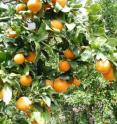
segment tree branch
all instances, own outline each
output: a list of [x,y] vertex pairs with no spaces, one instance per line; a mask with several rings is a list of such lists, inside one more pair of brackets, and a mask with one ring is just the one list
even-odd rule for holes
[[3,2],[5,4],[13,2],[16,2],[16,0],[5,0],[1,2]]
[[9,17],[1,17],[0,20],[0,22],[7,21],[11,18]]

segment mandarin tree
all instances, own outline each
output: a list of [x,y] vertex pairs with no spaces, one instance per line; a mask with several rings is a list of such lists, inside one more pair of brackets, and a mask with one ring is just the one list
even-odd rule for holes
[[[117,83],[116,79],[117,55],[117,51],[116,26],[114,20],[117,14],[114,12],[110,14],[109,12],[115,11],[117,2],[105,0],[100,1],[88,0],[83,2],[79,0],[9,0],[2,0],[0,3],[0,73],[0,123],[3,124],[106,124],[117,124]],[[113,20],[108,21],[111,16]],[[110,6],[106,6],[107,3]]]

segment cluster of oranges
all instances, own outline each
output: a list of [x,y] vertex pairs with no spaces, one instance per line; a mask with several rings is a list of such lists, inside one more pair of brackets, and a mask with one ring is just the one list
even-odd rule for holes
[[23,64],[25,61],[30,62],[34,62],[36,58],[36,53],[37,52],[34,51],[30,52],[28,56],[25,57],[22,53],[19,53],[14,56],[14,60],[16,64]]
[[[39,0],[22,0],[22,3],[17,4],[16,7],[16,12],[19,13],[22,11],[25,11],[23,10],[28,9],[31,13],[36,14],[41,11],[41,10],[43,6],[42,2]],[[24,57],[26,56],[22,53],[19,53],[14,56],[14,62],[17,64],[22,64],[26,62],[34,62],[36,58],[36,52],[34,51],[32,52],[30,52],[28,56]],[[23,86],[30,86],[32,83],[32,77],[29,75],[22,75],[20,78],[20,84]],[[54,29],[58,29],[56,30],[62,31],[63,27],[63,24],[58,20],[51,20],[50,25],[51,23],[51,28]],[[63,7],[64,8],[67,2],[66,0],[52,0],[51,2],[54,6],[57,3],[61,5],[61,7]],[[13,38],[13,39],[17,38],[17,33],[14,31],[10,29],[7,34],[8,39],[9,38]],[[64,62],[61,62],[60,66],[64,66]],[[60,67],[61,69],[65,67]],[[70,70],[70,65],[68,65],[69,67]]]
[[104,60],[100,59],[102,60],[97,60],[96,63],[96,70],[102,74],[106,80],[112,81],[116,80],[115,79],[114,71],[112,65],[109,60],[105,59],[107,60]]
[[[31,52],[30,52],[28,56],[25,57],[22,53],[19,53],[14,56],[14,61],[15,63],[20,65],[21,64],[25,63],[26,62],[35,62],[36,58],[36,56],[37,56],[35,51]],[[32,104],[32,102],[28,97],[22,96],[24,97],[20,97],[16,102],[16,108],[22,111],[27,113],[31,108]],[[22,86],[27,87],[31,85],[33,80],[31,75],[23,75],[21,76],[19,81]],[[37,124],[37,122],[34,123]]]
[[[47,80],[45,81],[46,85],[48,85],[52,87],[55,91],[59,93],[64,92],[71,86],[74,84],[75,85],[80,86],[80,82],[81,83],[79,79],[78,79],[74,76],[72,80],[68,81],[64,80],[63,79],[59,77],[54,80]],[[69,60],[61,60],[58,65],[59,71],[63,73],[64,73],[68,72],[71,68],[71,66],[69,62],[67,61]],[[64,53],[64,57],[67,59],[71,60],[75,58],[75,54],[71,49],[67,49],[62,53]]]
[[[51,86],[55,91],[59,93],[64,92],[71,86],[74,85],[80,86],[80,82],[81,84],[80,80],[75,77],[70,81],[68,81],[64,80],[59,77],[54,80],[47,80],[45,81],[46,85]],[[20,97],[16,102],[16,108],[20,110],[25,112],[29,111],[32,107],[32,102],[28,97],[22,96],[24,97]],[[30,61],[34,62],[34,61],[36,56],[34,57],[32,57],[31,57],[32,54],[29,55],[31,56],[26,57],[23,56],[23,54],[16,54],[14,57],[14,62],[15,60],[16,64],[22,64],[26,61],[24,61],[23,62],[21,58],[23,58],[23,60],[27,59],[28,58],[27,62],[28,61]],[[60,61],[58,65],[58,67],[60,71],[60,72],[64,73],[70,70],[71,68],[71,66],[69,62],[67,61],[69,60],[62,60],[64,61]],[[22,75],[20,78],[20,84],[23,86],[30,86],[32,83],[32,77],[29,75]],[[71,60],[75,58],[75,54],[71,49],[67,49],[62,53],[64,53],[64,57],[67,59]],[[35,123],[33,124],[37,124],[37,122],[35,121],[33,121],[32,124]],[[22,56],[21,57],[20,59],[19,57]],[[34,56],[34,55],[36,54],[32,55]],[[33,58],[34,58],[33,60],[32,58]]]
[[[28,56],[25,57],[22,53],[19,53],[14,56],[14,61],[16,64],[20,64],[19,65],[24,63],[25,62],[34,62],[36,58],[36,52],[32,51],[34,52],[30,52]],[[23,96],[24,97],[20,97],[16,102],[16,108],[22,111],[26,112],[30,110],[32,105],[32,101],[27,97]],[[21,76],[19,80],[20,84],[25,87],[27,87],[31,85],[33,80],[31,75],[25,75],[25,74]],[[5,92],[3,89],[0,91],[0,99],[3,99]]]
[[[35,13],[35,14],[39,12],[42,8],[42,6],[43,6],[41,1],[39,0],[22,0],[23,3],[18,4],[16,7],[16,11],[18,12],[22,11],[26,9],[26,6],[30,11],[31,9],[31,12]],[[54,6],[57,2],[63,9],[66,5],[67,1],[67,0],[51,0],[51,2]],[[46,3],[46,6],[44,5],[45,8],[48,9],[52,7],[52,5],[48,3]]]
[[[24,3],[17,4],[16,8],[16,12],[19,13],[22,11],[24,11],[27,7],[30,12],[27,16],[32,17],[32,14],[36,14],[41,11],[42,7],[43,8],[44,6],[45,10],[51,9],[53,5],[55,5],[57,3],[63,8],[66,6],[67,2],[67,0],[52,0],[51,3],[47,3],[43,5],[41,1],[39,0],[23,0]],[[51,20],[50,22],[52,29],[56,29],[57,30],[62,31],[63,27],[63,25],[60,20],[53,20],[55,19]]]
[[[22,0],[22,2],[16,5],[16,12],[20,14],[20,12],[21,12],[28,9],[31,12],[29,13],[35,14],[39,13],[43,7],[43,5],[41,1],[39,0]],[[26,56],[22,53],[17,53],[14,57],[14,62],[17,64],[24,64],[26,62],[34,62],[36,58],[36,52],[34,51],[32,52],[30,52],[28,56]],[[20,78],[20,84],[23,86],[30,86],[32,83],[32,79],[31,75],[22,75]],[[57,20],[52,20],[50,21],[51,27],[52,29],[56,29],[57,30],[62,31],[63,27],[63,23],[62,25],[61,21]],[[63,9],[66,6],[67,2],[67,0],[53,0],[49,3],[46,3],[47,6],[47,4],[51,5],[52,3],[53,7],[57,2]],[[60,70],[63,72],[65,72],[64,68],[65,69],[66,67],[66,71],[68,71],[70,68],[70,64],[66,61],[61,62],[63,61],[61,61],[59,65]],[[13,39],[17,38],[17,33],[11,29],[10,29],[7,34],[8,39],[9,38],[13,38]],[[69,50],[67,54],[65,50],[65,55],[68,54],[70,55],[71,60],[73,57],[74,56],[69,54],[74,54]],[[72,53],[69,53],[70,52]],[[65,64],[65,67],[64,66]]]
[[[18,4],[17,4],[15,9],[18,14],[21,14],[22,11],[28,10],[30,12],[27,16],[31,18],[31,16],[32,18],[34,13],[35,15],[40,12],[43,7],[45,8],[46,7],[46,9],[45,9],[46,11],[48,7],[50,8],[56,4],[57,2],[63,9],[66,6],[67,0],[52,0],[49,5],[49,2],[48,4],[47,2],[45,7],[45,3],[44,6],[40,0],[22,0],[22,2]],[[16,64],[20,65],[25,63],[26,62],[33,62],[31,63],[35,62],[36,58],[36,56],[37,56],[35,51],[31,51],[33,52],[30,52],[28,56],[26,56],[22,53],[17,53],[14,57],[13,59]],[[21,97],[17,100],[16,105],[16,107],[20,110],[25,112],[29,110],[31,105],[31,101],[26,97]],[[33,80],[32,76],[30,75],[23,75],[21,76],[19,81],[21,85],[27,87],[31,85]],[[54,31],[54,29],[61,31],[63,30],[63,25],[60,20],[52,20],[50,21],[51,27]],[[6,36],[11,39],[16,39],[18,37],[17,32],[11,29],[9,29]],[[68,87],[66,81],[64,81],[59,79],[55,80],[59,82],[58,84],[62,83],[63,85],[63,90],[62,89],[56,90],[60,92],[61,91],[65,90],[64,88],[67,87]],[[63,61],[60,65],[60,66],[64,66],[64,62]],[[61,69],[63,68],[67,68],[65,67],[60,67]],[[68,65],[69,67],[70,70],[70,65]],[[63,70],[64,72],[64,69]]]
[[[45,11],[46,10],[48,10],[48,7],[51,8],[57,3],[63,8],[66,6],[67,2],[67,0],[53,0],[49,3],[47,3],[43,5],[41,1],[39,0],[22,0],[22,3],[17,4],[15,9],[18,14],[21,14],[22,11],[28,10],[28,12],[25,16],[23,15],[22,14],[23,17],[31,19],[33,16],[34,13],[35,15],[41,11],[41,9],[46,7]],[[50,20],[50,23],[51,27],[53,30],[62,31],[64,26],[63,26],[62,22],[58,19],[54,19]],[[7,37],[9,38],[13,38],[13,39],[17,38],[17,32],[11,29],[10,28],[7,32]]]
[[[57,4],[58,4],[63,8],[66,6],[67,2],[67,0],[52,0],[48,3],[42,3],[42,1],[40,0],[21,0],[21,3],[17,4],[15,9],[17,14],[21,14],[23,18],[25,16],[21,13],[24,11],[28,11],[29,12],[27,16],[29,20],[30,19],[34,16],[32,15],[36,15],[44,8],[45,11],[53,7]],[[46,84],[47,83],[52,86],[55,90],[56,91],[60,93],[66,91],[68,87],[72,84],[80,85],[80,81],[75,77],[74,78],[70,83],[64,80],[59,78],[55,79],[55,81],[54,82],[50,80],[46,80]],[[29,62],[34,63],[37,57],[37,55],[35,51],[31,51],[30,53],[29,51],[28,57],[27,55],[26,57],[24,53],[20,52],[15,55],[14,56],[13,61],[16,63],[14,64],[21,65],[25,63],[25,62]],[[26,112],[30,110],[32,105],[32,101],[27,97],[23,96],[24,97],[20,97],[16,102],[16,108],[22,111]],[[19,81],[21,85],[22,86],[27,87],[32,85],[33,79],[32,75],[28,74],[29,75],[26,74],[22,75],[21,74]],[[56,19],[52,19],[54,20],[50,20],[51,29],[54,30],[56,30],[60,32],[62,31],[64,26],[63,25],[61,21]],[[59,64],[59,69],[61,72],[65,72],[69,71],[71,67],[69,62],[67,61],[61,61]],[[15,39],[19,36],[18,35],[16,31],[12,29],[8,29],[6,33],[6,36],[11,39]],[[68,49],[64,51],[64,56],[68,59],[74,59],[75,57],[75,55],[72,50]],[[1,90],[0,97],[1,98],[2,98],[4,94]],[[34,120],[32,123],[33,124],[37,124]]]
[[26,8],[26,7],[32,12],[36,14],[37,13],[41,10],[42,6],[42,4],[40,0],[23,0],[24,3],[17,4],[16,8],[16,12],[18,12],[18,13],[25,10]]
[[[28,56],[25,57],[22,53],[19,53],[14,56],[14,62],[17,64],[22,64],[26,62],[34,62],[36,58],[36,52],[34,51],[32,52],[30,52]],[[30,86],[32,83],[32,77],[29,75],[22,75],[20,78],[20,84],[23,86]]]
[[58,78],[57,78],[54,80],[46,80],[45,82],[47,86],[51,86],[55,91],[59,93],[64,92],[71,86],[74,85],[80,86],[81,83],[80,80],[75,77],[69,82],[60,78],[59,76]]

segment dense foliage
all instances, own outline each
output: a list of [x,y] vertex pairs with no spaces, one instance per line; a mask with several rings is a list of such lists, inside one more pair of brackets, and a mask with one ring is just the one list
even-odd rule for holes
[[[103,0],[99,1],[89,0],[82,2],[79,0],[68,0],[66,5],[54,2],[50,0],[42,0],[38,5],[38,10],[32,8],[29,2],[26,4],[26,0],[17,1],[9,0],[10,1],[5,0],[0,2],[0,100],[0,123],[3,124],[117,124],[117,83],[116,79],[117,57],[117,44],[116,33],[117,24],[116,20],[117,16],[116,12],[117,4],[116,0]],[[30,109],[28,105],[24,107],[25,102],[20,99],[18,99],[24,96],[28,99],[26,103],[31,104]],[[105,68],[102,65],[102,61],[108,63]],[[21,7],[17,7],[17,5],[22,3]],[[41,0],[33,0],[37,2]],[[99,67],[100,62],[102,67]]]

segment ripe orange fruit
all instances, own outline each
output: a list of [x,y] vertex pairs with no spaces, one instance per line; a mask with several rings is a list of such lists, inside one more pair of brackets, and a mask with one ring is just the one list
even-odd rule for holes
[[111,64],[108,60],[102,61],[104,60],[99,60],[97,61],[96,62],[96,70],[99,72],[104,73],[102,74],[108,73],[111,69],[112,65]]
[[26,7],[26,5],[22,3],[18,4],[17,4],[16,8],[16,12],[24,11]]
[[54,82],[53,87],[55,91],[59,93],[64,92],[68,89],[69,85],[68,85],[67,81],[66,81],[62,79],[58,78],[54,80]]
[[17,35],[16,31],[14,31],[10,29],[10,30],[7,31],[7,35],[5,35],[9,38],[15,39],[17,36]]
[[40,0],[30,0],[27,2],[27,6],[29,10],[30,10],[34,13],[36,13],[40,11],[42,7],[42,4]]
[[60,61],[59,64],[59,70],[62,72],[66,72],[70,70],[71,66],[69,62],[67,61]]
[[108,73],[104,74],[103,75],[106,80],[112,81],[116,80],[112,67],[111,69]]
[[45,80],[46,86],[51,86],[53,89],[53,80]]
[[30,52],[28,56],[24,58],[29,62],[34,62],[36,58],[36,52]]
[[70,49],[66,49],[64,52],[64,54],[65,58],[70,59],[74,59],[75,57],[75,56],[74,52]]
[[25,112],[30,110],[31,109],[31,105],[32,103],[29,99],[28,97],[20,97],[16,102],[16,108],[20,110]]
[[61,31],[62,31],[63,28],[63,24],[58,20],[51,20],[51,28],[54,29]]
[[30,86],[32,83],[32,77],[29,75],[22,75],[20,78],[20,84],[23,86]]
[[27,3],[29,1],[27,0],[21,0],[25,3]]
[[14,60],[16,64],[23,64],[25,62],[25,58],[23,54],[19,53],[20,54],[17,54],[14,56]]
[[56,2],[59,3],[62,8],[64,8],[67,3],[67,0],[52,0],[52,3],[55,4]]
[[72,82],[74,85],[80,86],[81,82],[80,80],[75,77],[74,78]]

